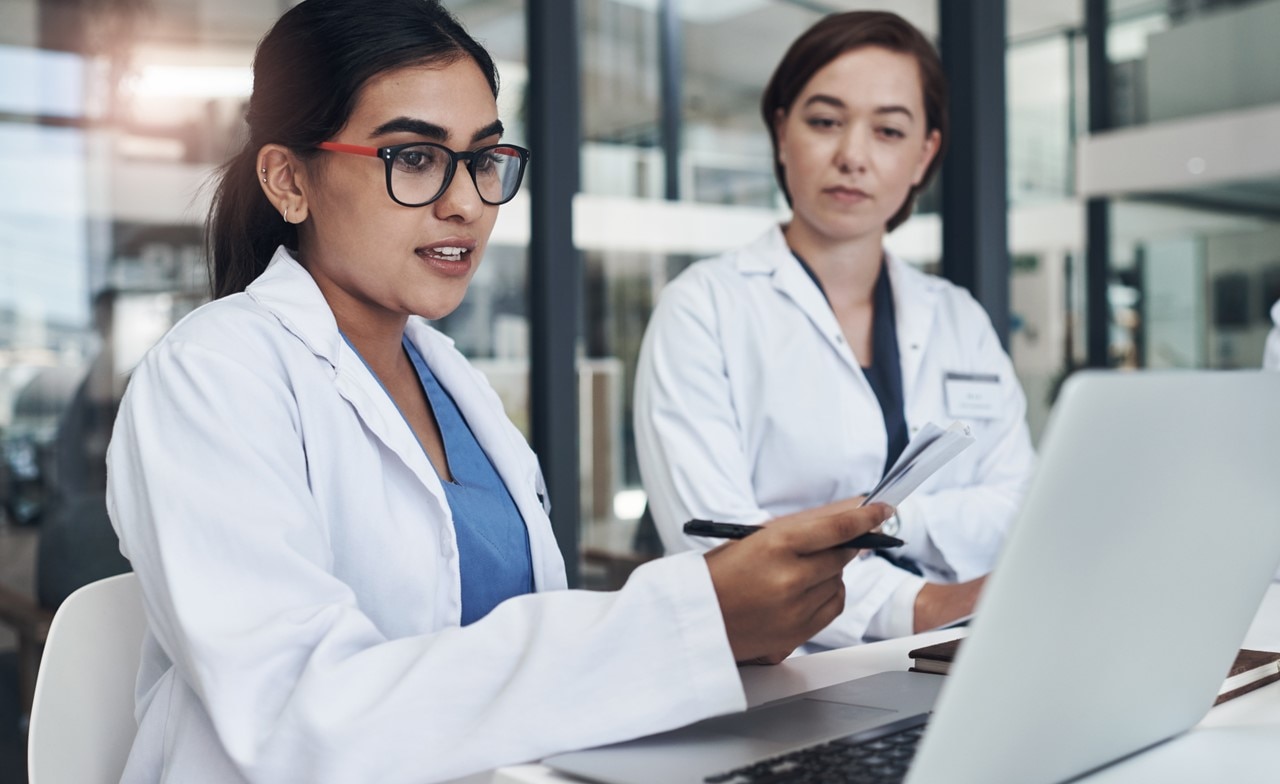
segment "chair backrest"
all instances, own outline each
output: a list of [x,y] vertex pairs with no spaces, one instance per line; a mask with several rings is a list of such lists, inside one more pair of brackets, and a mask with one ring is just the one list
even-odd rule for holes
[[50,628],[38,674],[28,733],[28,768],[30,784],[94,784],[119,781],[136,732],[134,693],[146,623],[136,575],[128,573],[96,581],[73,592],[57,611]]

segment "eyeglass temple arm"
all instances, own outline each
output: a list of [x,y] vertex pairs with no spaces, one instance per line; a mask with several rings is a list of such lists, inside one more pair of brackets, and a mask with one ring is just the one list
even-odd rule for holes
[[318,148],[331,151],[349,153],[373,157],[379,157],[378,148],[373,147],[334,142],[322,142],[317,145]]

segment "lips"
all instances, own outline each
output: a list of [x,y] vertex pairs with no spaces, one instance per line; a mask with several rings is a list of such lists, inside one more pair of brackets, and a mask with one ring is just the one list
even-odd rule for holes
[[421,248],[416,251],[419,256],[429,257],[443,261],[450,262],[454,262],[461,261],[465,255],[471,253],[470,249],[459,246],[440,246],[438,247]]
[[841,198],[861,200],[870,198],[870,194],[863,190],[858,188],[842,186],[834,186],[824,189],[824,192]]
[[465,276],[471,269],[471,257],[478,243],[468,238],[454,237],[416,248],[415,254],[439,273],[448,276]]

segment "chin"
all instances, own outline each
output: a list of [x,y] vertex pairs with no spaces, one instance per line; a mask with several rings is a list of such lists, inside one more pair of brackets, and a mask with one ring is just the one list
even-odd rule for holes
[[414,303],[410,309],[410,313],[432,321],[441,319],[446,317],[455,311],[461,303],[462,296],[449,299],[434,299],[428,302]]

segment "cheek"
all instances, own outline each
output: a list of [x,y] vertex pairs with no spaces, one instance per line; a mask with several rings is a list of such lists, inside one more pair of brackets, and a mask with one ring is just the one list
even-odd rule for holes
[[783,162],[785,177],[789,188],[794,192],[802,190],[804,185],[812,179],[816,171],[822,168],[820,161],[822,155],[819,150],[819,145],[815,143],[804,147],[781,147],[779,158]]

